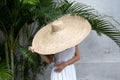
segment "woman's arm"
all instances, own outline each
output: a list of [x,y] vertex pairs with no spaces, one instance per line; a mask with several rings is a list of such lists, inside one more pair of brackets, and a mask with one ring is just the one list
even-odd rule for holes
[[57,68],[54,70],[57,72],[61,72],[66,66],[74,63],[80,59],[80,53],[78,47],[78,46],[79,45],[75,46],[75,56],[71,59],[67,61],[57,65]]
[[65,62],[66,65],[69,65],[74,63],[80,59],[80,53],[78,48],[78,44],[76,47],[75,45],[75,56],[71,59]]
[[40,55],[40,56],[45,62],[49,64],[53,62],[54,55]]

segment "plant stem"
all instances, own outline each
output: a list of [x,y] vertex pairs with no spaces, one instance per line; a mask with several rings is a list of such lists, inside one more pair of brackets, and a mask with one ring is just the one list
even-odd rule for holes
[[6,61],[8,69],[10,69],[9,60],[8,47],[6,42],[5,44],[5,51]]
[[13,49],[11,49],[11,64],[12,76],[13,74],[12,80],[14,80],[14,58]]

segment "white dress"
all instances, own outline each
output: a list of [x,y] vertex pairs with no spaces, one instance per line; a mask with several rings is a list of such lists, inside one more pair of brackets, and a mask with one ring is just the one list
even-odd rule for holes
[[[51,74],[51,80],[76,80],[76,73],[74,64],[72,64],[67,66],[59,73],[54,71],[56,67],[55,65],[53,68]],[[58,64],[66,61],[74,57],[75,53],[75,47],[71,47],[73,48],[70,48],[56,54],[55,55],[55,64]]]

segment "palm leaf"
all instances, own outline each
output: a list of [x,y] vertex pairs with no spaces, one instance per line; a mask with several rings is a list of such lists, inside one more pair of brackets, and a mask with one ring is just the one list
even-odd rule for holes
[[33,66],[37,66],[37,64],[40,68],[40,66],[43,67],[44,66],[45,68],[44,64],[45,66],[44,61],[42,61],[39,55],[40,54],[33,53],[26,48],[22,46],[19,46],[20,52],[21,52],[24,59],[27,63]]
[[21,46],[19,47],[21,52],[24,57],[24,61],[25,59],[28,63],[32,64],[36,64],[35,61],[36,61],[36,57],[35,54],[34,54],[26,49],[27,48]]
[[0,63],[0,80],[12,80],[12,75],[11,71],[7,68],[6,63],[5,65],[2,61],[2,63]]
[[[32,78],[33,77],[34,78],[37,76],[35,75],[39,73],[43,74],[43,70],[46,68],[47,64],[43,61],[41,60],[40,56],[36,54],[31,52],[32,51],[28,51],[28,49],[22,46],[19,46],[20,51],[22,54],[23,60],[24,62],[22,66],[24,67],[24,71],[26,72],[22,72],[24,73],[24,76],[28,77],[29,75],[27,74],[30,74],[29,71],[30,69],[32,71],[31,75],[32,74],[33,75],[29,77]],[[28,71],[25,71],[27,68]]]
[[66,2],[66,0],[60,2],[63,4],[58,6],[58,7],[63,10],[64,13],[67,14],[78,15],[83,17],[87,19],[90,23],[92,27],[92,29],[96,31],[99,35],[103,34],[107,36],[116,42],[116,45],[117,43],[119,47],[120,45],[120,32],[117,28],[116,30],[115,24],[114,26],[112,22],[111,24],[111,21],[107,20],[104,16],[103,18],[104,15],[99,14],[96,10],[87,5],[81,3],[73,2]]

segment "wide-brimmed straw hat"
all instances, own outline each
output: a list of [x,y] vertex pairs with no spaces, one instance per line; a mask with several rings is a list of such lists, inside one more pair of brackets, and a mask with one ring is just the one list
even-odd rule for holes
[[91,30],[91,26],[89,22],[87,20],[80,16],[76,16],[66,15],[64,16],[63,16],[52,22],[48,24],[39,30],[34,37],[32,43],[32,47],[34,50],[36,52],[40,54],[46,55],[50,54],[54,54],[62,51],[69,48],[73,47],[78,44],[87,37],[87,36],[90,32]]

